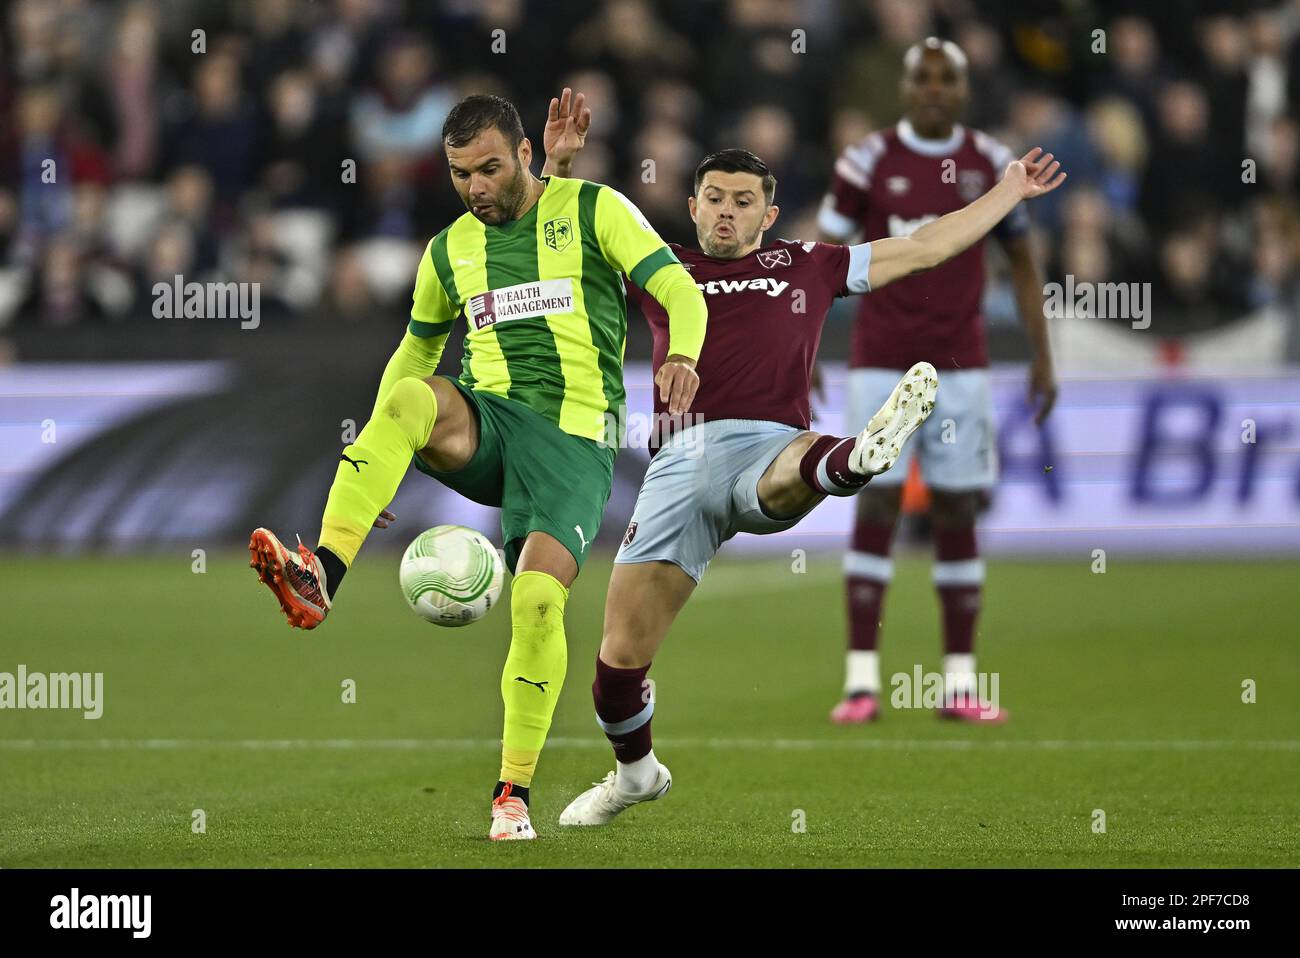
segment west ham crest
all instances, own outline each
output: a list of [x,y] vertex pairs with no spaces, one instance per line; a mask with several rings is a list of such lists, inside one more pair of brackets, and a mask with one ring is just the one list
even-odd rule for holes
[[784,248],[778,248],[761,252],[757,256],[759,263],[765,268],[771,269],[780,266],[788,266],[792,265],[792,261],[789,251]]

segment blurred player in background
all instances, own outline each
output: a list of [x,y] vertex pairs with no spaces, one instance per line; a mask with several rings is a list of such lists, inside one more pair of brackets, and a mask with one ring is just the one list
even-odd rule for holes
[[[326,619],[339,585],[370,530],[395,518],[386,510],[410,464],[475,502],[500,508],[505,559],[515,576],[511,591],[512,640],[500,683],[505,709],[500,778],[492,795],[490,839],[534,839],[528,808],[529,788],[565,676],[567,655],[563,618],[569,591],[594,540],[610,493],[616,448],[605,441],[605,411],[623,406],[622,356],[627,327],[622,273],[646,291],[670,316],[670,353],[656,375],[661,402],[678,415],[688,410],[699,382],[693,369],[704,338],[707,313],[703,297],[671,251],[630,201],[611,188],[580,180],[538,179],[530,173],[532,151],[515,106],[498,96],[476,95],[461,101],[448,115],[441,134],[454,186],[468,210],[429,242],[418,269],[408,331],[383,373],[371,419],[340,457],[314,553],[300,542],[295,555],[266,528],[255,529],[250,542],[251,564],[277,597],[290,625],[311,630]],[[467,322],[460,378],[433,375],[454,322],[462,314]],[[566,130],[549,122],[544,141]],[[571,123],[570,134],[580,142],[585,129]]]
[[[652,458],[610,580],[593,692],[597,720],[615,750],[616,770],[574,799],[560,816],[561,825],[604,825],[631,805],[660,798],[672,787],[671,773],[654,755],[650,733],[655,704],[646,681],[652,659],[722,543],[739,533],[770,534],[793,527],[827,496],[854,496],[895,463],[907,441],[933,410],[937,379],[932,365],[922,360],[893,382],[873,415],[847,419],[851,427],[866,424],[857,437],[826,436],[810,431],[810,378],[825,317],[835,297],[876,291],[909,275],[931,269],[970,248],[1025,200],[1049,192],[1066,179],[1051,155],[1035,150],[1006,167],[1006,176],[970,204],[906,236],[850,246],[783,240],[764,248],[763,239],[780,212],[774,201],[776,179],[762,160],[750,151],[732,148],[709,155],[695,170],[695,193],[687,200],[700,250],[669,245],[708,300],[710,333],[698,360],[702,382],[689,421],[674,420],[672,408],[656,397],[655,424],[671,422],[673,434],[663,442],[657,428],[651,431]],[[655,373],[670,356],[670,320],[661,305],[630,288],[653,329]],[[546,167],[565,175],[580,144],[548,152]]]
[[[975,537],[975,521],[997,477],[997,450],[981,304],[984,285],[984,253],[982,241],[931,273],[899,281],[885,292],[862,299],[853,336],[846,421],[858,422],[889,395],[900,371],[922,360],[935,365],[942,383],[934,413],[894,467],[859,496],[850,552],[844,557],[850,637],[843,699],[830,714],[837,724],[864,723],[878,718],[881,675],[877,649],[885,593],[893,574],[891,547],[913,450],[928,490],[936,551],[933,575],[943,619],[945,698],[940,716],[969,721],[1003,721],[1006,714],[976,700],[974,641],[985,576]],[[904,56],[901,93],[906,115],[896,126],[870,135],[842,152],[818,219],[823,239],[842,243],[855,235],[905,237],[978,197],[1000,178],[1014,154],[982,132],[958,124],[969,97],[966,57],[953,42],[929,38],[911,47]],[[994,231],[1008,256],[1017,305],[1033,351],[1027,395],[1040,425],[1055,403],[1056,387],[1042,303],[1043,279],[1031,253],[1026,212],[1018,207]]]

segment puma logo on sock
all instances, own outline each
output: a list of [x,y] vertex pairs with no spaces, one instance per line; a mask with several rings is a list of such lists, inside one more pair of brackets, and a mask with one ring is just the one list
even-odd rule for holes
[[536,687],[544,693],[546,692],[545,685],[550,683],[547,679],[540,682],[531,681],[521,676],[517,676],[514,681],[520,681]]

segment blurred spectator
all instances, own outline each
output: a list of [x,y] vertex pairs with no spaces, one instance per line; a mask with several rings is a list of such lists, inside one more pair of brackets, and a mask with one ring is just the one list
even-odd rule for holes
[[1264,138],[1259,167],[1260,182],[1268,189],[1277,193],[1295,195],[1298,186],[1297,177],[1300,160],[1300,124],[1290,116],[1282,116],[1274,119]]
[[695,242],[695,230],[690,218],[686,200],[693,192],[694,170],[703,154],[700,146],[692,141],[680,126],[661,120],[646,127],[637,138],[633,153],[647,158],[640,171],[636,173],[627,194],[667,241],[688,244]]
[[126,179],[144,178],[152,173],[157,159],[159,126],[157,91],[158,78],[156,57],[158,25],[154,7],[146,2],[134,2],[124,8],[113,37],[113,47],[106,68],[106,79],[118,127],[118,135],[113,156],[114,175]]
[[344,202],[342,159],[349,154],[343,125],[337,117],[326,116],[310,75],[303,70],[286,70],[273,79],[269,93],[270,125],[262,158],[260,182],[272,202],[284,207],[305,206],[322,208],[338,213]]
[[[667,239],[695,242],[686,206],[695,166],[707,151],[741,144],[761,154],[777,174],[782,237],[805,235],[839,150],[898,119],[902,53],[931,31],[962,44],[969,59],[971,102],[964,124],[989,130],[1019,151],[1038,144],[1060,155],[1072,185],[1032,207],[1052,276],[1153,283],[1163,336],[1232,321],[1251,308],[1300,310],[1300,246],[1295,196],[1300,172],[1300,2],[1289,0],[1130,7],[1115,3],[1021,5],[1011,8],[946,0],[567,0],[544,4],[525,0],[265,0],[237,5],[205,0],[12,0],[0,26],[0,327],[20,303],[23,324],[58,325],[149,316],[152,282],[174,278],[259,281],[264,312],[318,317],[332,310],[355,322],[382,322],[407,308],[415,262],[429,237],[464,211],[448,180],[438,135],[448,109],[469,92],[496,92],[517,102],[542,167],[540,132],[547,101],[566,84],[585,92],[595,120],[573,175],[612,184],[632,198]],[[1106,52],[1092,52],[1094,19],[1105,27]],[[196,25],[206,30],[204,53],[190,47]],[[1242,182],[1244,160],[1255,161],[1256,182]],[[1300,356],[1300,318],[1290,347]]]
[[878,36],[848,53],[842,70],[838,71],[832,95],[839,106],[855,106],[864,110],[876,127],[895,123],[902,113],[902,107],[899,85],[902,57],[908,47],[932,32],[929,0],[875,0],[871,5],[876,21]]
[[1158,229],[1177,220],[1188,205],[1202,208],[1219,206],[1218,198],[1224,190],[1216,158],[1210,146],[1209,105],[1204,89],[1188,81],[1178,81],[1166,85],[1159,93],[1159,122],[1142,191],[1141,211]]
[[1215,214],[1192,209],[1176,227],[1165,233],[1158,246],[1159,271],[1153,285],[1152,314],[1161,318],[1162,334],[1198,332],[1219,324],[1225,309],[1239,314],[1248,306],[1245,264],[1239,263],[1225,251],[1221,243],[1220,225]]
[[[1072,105],[1043,86],[1027,85],[1014,96],[1009,113],[1009,145],[1017,155],[1031,148],[1040,146],[1068,163],[1069,175],[1075,184],[1094,182],[1101,178],[1102,171],[1093,142],[1089,139],[1086,126]],[[1051,231],[1057,228],[1060,207],[1070,191],[1057,191],[1035,201],[1033,219]]]
[[1110,69],[1098,78],[1101,92],[1119,96],[1131,101],[1141,114],[1144,125],[1149,129],[1155,126],[1157,118],[1156,92],[1167,78],[1162,67],[1159,43],[1153,25],[1146,19],[1135,14],[1115,19],[1106,30],[1107,58]]
[[394,39],[385,52],[381,65],[378,88],[358,95],[352,106],[352,126],[360,160],[398,159],[417,165],[437,149],[442,122],[456,101],[445,84],[433,80],[434,56],[428,44],[413,36],[403,35]]
[[1008,108],[1017,86],[1017,78],[1013,69],[1006,59],[1001,36],[991,25],[972,19],[962,24],[954,38],[968,58],[969,83],[974,95],[965,121],[969,126],[979,129],[997,128],[1005,123]]
[[182,107],[179,116],[170,123],[164,137],[168,150],[168,170],[187,163],[203,167],[212,178],[217,196],[230,205],[253,182],[258,146],[259,121],[254,99],[245,96],[240,75],[240,64],[233,53],[222,49],[214,49],[199,57],[194,73],[192,95]]
[[1097,147],[1101,169],[1098,175],[1099,185],[1106,201],[1119,210],[1128,211],[1134,210],[1138,202],[1143,174],[1149,159],[1147,137],[1138,112],[1129,101],[1115,96],[1095,101],[1089,109],[1087,118],[1089,138]]

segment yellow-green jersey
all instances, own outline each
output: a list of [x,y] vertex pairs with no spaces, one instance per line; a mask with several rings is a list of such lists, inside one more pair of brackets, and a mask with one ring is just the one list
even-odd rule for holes
[[679,261],[632,203],[611,187],[581,180],[550,177],[538,201],[523,217],[498,226],[486,225],[468,212],[431,240],[419,265],[409,331],[431,343],[439,354],[457,316],[464,315],[467,324],[461,382],[471,388],[522,402],[568,433],[599,441],[606,436],[606,412],[617,414],[625,399],[622,374],[627,322],[623,275],[641,287],[662,267]]

